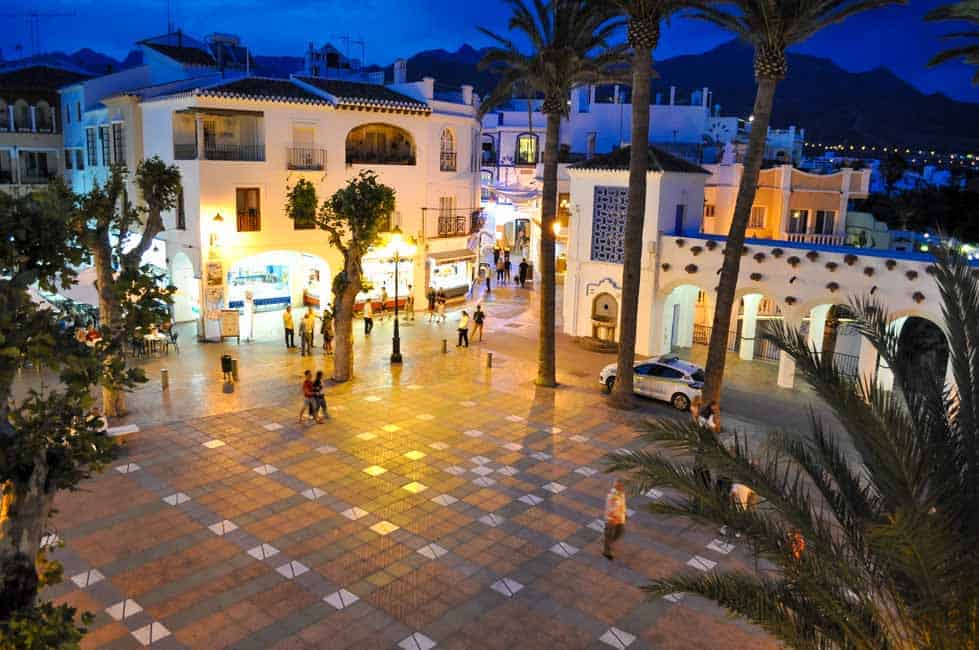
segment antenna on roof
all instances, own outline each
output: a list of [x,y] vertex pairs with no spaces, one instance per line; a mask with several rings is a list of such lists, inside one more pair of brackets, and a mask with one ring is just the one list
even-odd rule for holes
[[20,12],[2,13],[0,16],[15,18],[25,18],[28,22],[32,53],[35,56],[40,54],[41,41],[40,24],[41,18],[65,17],[75,16],[75,12],[47,12],[31,11],[29,12]]

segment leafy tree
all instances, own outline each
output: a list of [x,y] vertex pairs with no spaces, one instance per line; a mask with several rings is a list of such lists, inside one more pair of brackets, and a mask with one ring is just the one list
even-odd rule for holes
[[[376,174],[366,169],[323,202],[315,216],[315,224],[327,233],[331,243],[343,256],[343,269],[334,277],[332,289],[335,334],[334,381],[347,381],[353,377],[353,338],[352,331],[355,299],[362,288],[363,273],[362,258],[379,239],[379,234],[388,227],[389,219],[395,208],[395,190],[378,182]],[[289,191],[287,213],[290,218],[310,218],[310,205],[317,205],[315,187],[307,180],[301,180]]]
[[140,261],[152,244],[155,237],[164,230],[162,212],[174,208],[180,187],[180,172],[176,166],[168,166],[157,156],[139,163],[134,181],[144,203],[138,207],[129,201],[126,191],[126,169],[115,167],[105,185],[96,185],[88,194],[78,197],[74,212],[73,223],[94,264],[99,301],[100,329],[105,360],[101,382],[105,416],[118,416],[125,412],[124,393],[136,383],[147,381],[142,369],[127,367],[125,360],[129,341],[135,329],[160,322],[167,317],[173,287],[162,287],[162,277]]
[[887,155],[881,164],[881,170],[887,193],[890,194],[894,191],[894,185],[903,178],[905,172],[909,169],[909,165],[904,157],[898,154],[892,152]]
[[[51,293],[74,283],[76,267],[85,261],[87,252],[68,218],[76,204],[74,196],[59,182],[41,192],[17,199],[0,193],[0,487],[0,647],[58,647],[75,642],[81,630],[74,628],[74,609],[35,603],[40,585],[60,580],[60,566],[47,563],[39,549],[56,491],[73,489],[111,458],[114,441],[101,434],[102,419],[91,412],[90,386],[98,384],[105,358],[101,349],[91,349],[58,326],[58,314],[31,298],[34,286]],[[29,363],[55,375],[58,381],[53,388],[14,390],[20,368]]]
[[633,365],[635,360],[635,347],[643,248],[643,237],[649,152],[650,87],[652,74],[652,55],[660,38],[660,23],[682,8],[694,6],[696,0],[608,0],[612,8],[626,17],[628,24],[628,43],[632,50],[632,110],[628,208],[624,234],[624,249],[619,343],[616,379],[610,400],[613,405],[620,408],[628,408],[634,405]]
[[[973,66],[979,66],[979,28],[964,32],[958,32],[947,34],[944,38],[953,39],[967,39],[967,44],[957,47],[950,48],[939,53],[929,62],[929,66],[935,66],[960,58],[966,63]],[[926,14],[925,19],[931,21],[955,21],[966,22],[979,26],[979,0],[963,0],[958,3],[940,6]],[[979,84],[979,69],[972,78],[973,85]]]
[[[969,266],[949,252],[940,252],[935,277],[941,293],[955,387],[944,386],[945,366],[921,371],[921,363],[889,325],[893,318],[880,303],[868,298],[852,302],[856,326],[894,373],[893,391],[881,390],[871,376],[854,381],[834,366],[833,358],[810,347],[805,334],[793,328],[774,327],[766,337],[795,359],[796,366],[832,410],[844,431],[813,415],[809,438],[777,431],[761,450],[754,450],[740,434],[727,446],[716,433],[691,423],[653,421],[642,438],[666,449],[612,453],[611,469],[627,471],[630,489],[669,488],[678,496],[650,504],[650,511],[742,532],[741,541],[772,569],[657,578],[644,588],[651,597],[683,591],[700,595],[761,626],[789,647],[812,649],[976,649],[979,620],[979,321],[979,290]],[[721,476],[749,487],[760,497],[758,507],[744,509],[716,479]],[[697,459],[693,467],[677,455],[677,451]]]
[[567,114],[569,95],[573,86],[612,78],[608,66],[621,60],[621,48],[609,48],[606,41],[618,26],[601,7],[585,0],[534,0],[531,7],[525,0],[506,0],[512,12],[508,24],[509,30],[530,43],[530,50],[526,53],[510,39],[483,28],[479,30],[500,45],[489,50],[479,64],[480,69],[497,69],[500,74],[497,86],[480,106],[480,116],[508,102],[516,89],[529,90],[544,97],[541,111],[547,118],[543,157],[543,177],[541,217],[541,238],[539,259],[541,279],[538,367],[537,385],[556,386],[555,349],[555,239],[554,226],[557,210],[557,173],[561,118]]
[[712,5],[702,7],[695,16],[736,34],[754,46],[754,70],[757,87],[751,128],[741,181],[725,249],[724,259],[718,285],[712,330],[709,345],[703,396],[705,402],[720,399],[726,357],[727,339],[737,285],[744,239],[757,187],[777,84],[788,75],[787,48],[802,42],[819,31],[856,13],[893,4],[904,4],[903,0],[731,0],[735,12]]

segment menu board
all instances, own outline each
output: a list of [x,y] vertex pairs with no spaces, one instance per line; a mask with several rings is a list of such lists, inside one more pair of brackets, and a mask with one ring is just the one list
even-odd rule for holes
[[235,337],[240,344],[239,313],[237,309],[222,309],[220,316],[220,335],[222,340],[227,337]]

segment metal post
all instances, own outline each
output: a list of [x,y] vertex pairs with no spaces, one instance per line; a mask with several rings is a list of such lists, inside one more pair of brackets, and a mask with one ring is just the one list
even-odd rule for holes
[[487,352],[487,360],[486,367],[488,368],[492,368],[493,362],[493,352]]
[[399,320],[398,299],[399,301],[398,287],[399,283],[398,274],[398,269],[400,261],[400,250],[395,250],[395,295],[394,318],[393,349],[390,361],[393,364],[399,364],[403,361],[400,349]]
[[237,382],[239,380],[238,367],[238,358],[232,358],[231,365],[232,370],[231,372],[233,381]]
[[442,351],[443,353],[447,353],[447,339],[443,339],[442,342]]
[[169,385],[168,370],[166,369],[161,369],[160,374],[161,372],[161,390],[167,390]]

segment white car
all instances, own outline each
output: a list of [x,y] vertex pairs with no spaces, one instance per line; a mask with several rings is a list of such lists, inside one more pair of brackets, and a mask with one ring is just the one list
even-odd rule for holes
[[[682,360],[675,356],[665,356],[638,361],[634,365],[634,393],[668,402],[677,410],[688,410],[695,397],[700,397],[704,379],[704,368]],[[599,376],[600,382],[610,393],[614,384],[618,365],[614,363],[603,368]]]

